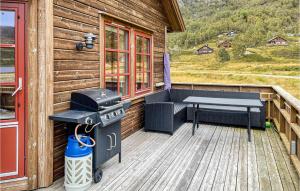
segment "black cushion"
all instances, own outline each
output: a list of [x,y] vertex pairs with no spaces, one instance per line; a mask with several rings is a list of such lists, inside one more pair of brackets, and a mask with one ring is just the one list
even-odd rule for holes
[[184,103],[174,103],[174,114],[176,114],[186,108],[188,106]]
[[182,102],[183,100],[189,96],[207,97],[222,98],[229,98],[248,99],[260,99],[260,94],[258,93],[240,92],[236,92],[218,91],[198,90],[177,89],[176,89],[171,89],[170,94],[171,101],[176,102]]

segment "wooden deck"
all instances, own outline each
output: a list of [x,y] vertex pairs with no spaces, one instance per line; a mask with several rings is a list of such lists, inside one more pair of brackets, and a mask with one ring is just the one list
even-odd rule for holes
[[[127,138],[122,143],[122,149],[123,159],[120,165],[116,157],[107,162],[103,166],[104,176],[100,183],[93,185],[90,190],[120,190],[124,191],[133,190],[142,190],[146,191],[151,190],[219,190],[264,190],[299,190],[299,178],[290,160],[286,150],[278,135],[274,130],[270,129],[263,131],[256,130],[252,131],[253,138],[251,143],[247,143],[247,134],[246,129],[209,125],[201,125],[196,132],[195,136],[191,136],[192,124],[186,123],[172,136],[164,134],[139,131]],[[63,178],[54,183],[51,187],[42,190],[63,190]]]

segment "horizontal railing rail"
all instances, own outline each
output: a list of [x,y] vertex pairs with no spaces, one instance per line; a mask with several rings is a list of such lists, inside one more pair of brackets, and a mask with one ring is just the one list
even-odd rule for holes
[[260,93],[262,99],[266,100],[266,116],[267,120],[272,121],[278,131],[282,141],[286,148],[290,157],[290,158],[296,169],[298,174],[300,175],[300,101],[280,87],[279,86],[261,85],[234,84],[232,85],[222,84],[200,83],[172,83],[172,88],[204,90],[226,91],[247,92],[256,92]]

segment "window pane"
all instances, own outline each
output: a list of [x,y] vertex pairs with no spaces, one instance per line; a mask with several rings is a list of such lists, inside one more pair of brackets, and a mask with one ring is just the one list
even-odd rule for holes
[[116,91],[116,92],[118,91],[117,84],[118,84],[117,81],[117,77],[115,76],[109,76],[107,77],[106,77],[105,81],[106,85],[106,89],[108,89],[112,91]]
[[143,43],[142,37],[137,36],[136,39],[136,52],[138,53],[142,53],[142,49]]
[[127,53],[119,53],[119,72],[120,74],[129,73],[129,54]]
[[105,69],[107,74],[116,74],[117,72],[117,61],[118,63],[117,56],[117,52],[112,52],[106,51],[106,62]]
[[15,52],[14,48],[0,48],[0,81],[1,83],[10,82],[14,82],[15,80]]
[[106,43],[106,48],[117,49],[117,29],[115,27],[109,26],[105,26],[105,33],[106,37],[105,41]]
[[136,71],[137,73],[141,73],[142,71],[142,66],[143,68],[142,63],[142,56],[140,55],[136,55]]
[[129,95],[129,76],[120,76],[120,94],[121,96],[125,96]]
[[142,73],[137,73],[136,76],[136,90],[141,90],[142,89],[143,77]]
[[9,11],[1,10],[0,13],[0,44],[15,44],[15,12],[13,11]]
[[1,87],[0,88],[0,120],[9,119],[14,119],[15,117],[15,97],[10,95],[14,92],[15,88],[14,86],[3,86]]
[[149,88],[150,86],[150,72],[146,72],[148,73],[145,73],[144,80],[144,88]]
[[144,39],[143,43],[144,41],[144,51],[142,52],[149,54],[150,54],[150,40],[148,39]]
[[129,49],[128,42],[129,36],[128,31],[127,31],[120,29],[119,32],[119,37],[120,45],[119,49],[122,50],[127,50]]
[[150,72],[150,56],[145,55],[143,58],[144,58],[144,72]]

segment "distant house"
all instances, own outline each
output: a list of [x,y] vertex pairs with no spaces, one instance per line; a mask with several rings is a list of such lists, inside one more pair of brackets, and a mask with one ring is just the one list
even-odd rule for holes
[[227,36],[232,37],[236,36],[238,34],[234,31],[229,31],[227,34]]
[[285,39],[279,36],[275,36],[277,37],[273,37],[272,39],[268,40],[267,45],[276,46],[284,46],[288,45],[288,41]]
[[228,40],[222,40],[224,41],[220,41],[217,43],[217,47],[220,48],[230,48],[231,46],[231,42]]
[[207,44],[203,46],[198,49],[197,48],[196,54],[200,54],[198,55],[204,54],[208,54],[213,53],[213,49],[211,48],[207,45]]

